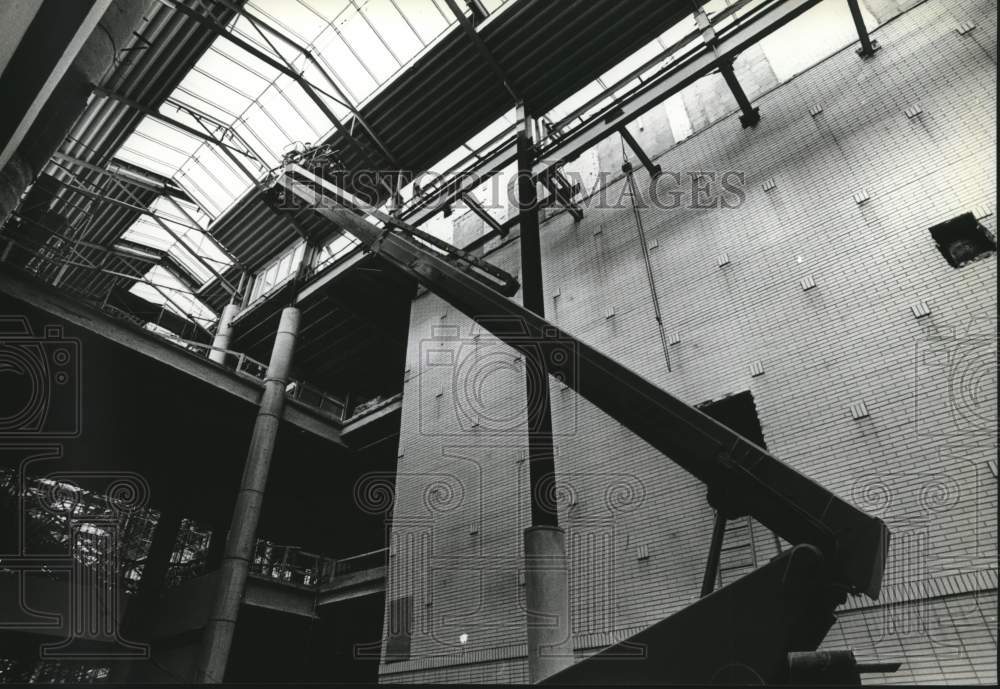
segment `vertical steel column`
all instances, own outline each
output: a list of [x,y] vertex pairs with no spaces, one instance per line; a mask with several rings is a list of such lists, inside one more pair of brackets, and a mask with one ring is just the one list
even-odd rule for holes
[[[537,683],[574,663],[570,620],[568,568],[565,551],[565,534],[558,524],[558,514],[555,499],[555,474],[548,372],[540,353],[525,353],[528,427],[528,457],[531,512],[531,525],[524,533],[526,607],[529,677],[531,683]],[[544,317],[539,211],[536,183],[532,171],[535,160],[535,121],[523,103],[517,105],[518,122],[517,147],[522,299],[526,308]]]
[[[544,318],[539,212],[536,183],[533,177],[532,170],[535,159],[535,134],[534,119],[521,102],[517,108],[519,126],[517,135],[518,185],[522,298],[524,307]],[[546,482],[554,481],[554,460],[548,375],[544,360],[534,356],[525,356],[527,388],[528,440],[532,525],[558,526],[558,515],[554,504],[546,504]]]
[[226,543],[222,564],[219,570],[215,596],[203,637],[202,650],[196,680],[203,683],[222,683],[232,644],[238,613],[245,591],[268,474],[285,402],[285,395],[299,323],[299,310],[288,306],[282,312],[264,384],[264,388]]
[[865,58],[872,57],[880,47],[877,41],[871,39],[864,21],[860,6],[857,0],[847,0],[856,29],[858,33],[861,46],[856,52],[860,57]]

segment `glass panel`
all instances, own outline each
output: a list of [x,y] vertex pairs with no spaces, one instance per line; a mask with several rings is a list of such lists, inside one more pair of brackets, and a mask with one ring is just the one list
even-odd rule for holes
[[348,43],[355,54],[363,63],[365,69],[371,73],[379,84],[383,83],[391,77],[401,65],[393,56],[366,21],[364,16],[353,10],[342,23],[335,23],[334,26],[339,29],[341,39]]
[[[289,33],[294,39],[303,44],[309,44],[318,36],[326,24],[317,14],[297,0],[253,0],[245,5],[251,13],[266,20]],[[345,6],[347,0],[338,0],[333,3],[321,3],[328,6],[321,14],[325,16],[330,16],[327,11],[334,9],[331,5]]]
[[214,78],[199,71],[197,67],[193,71],[189,72],[180,85],[190,92],[197,94],[205,101],[211,103],[216,103],[221,107],[234,113],[241,113],[252,101],[246,94],[242,94],[235,90],[220,77]]
[[316,142],[320,134],[310,126],[277,88],[272,87],[263,93],[259,102],[261,107],[266,110],[273,120],[280,123],[282,130],[289,136],[291,141],[299,141],[305,143]]
[[339,77],[357,99],[365,99],[378,85],[372,76],[335,31],[332,29],[325,32],[317,45],[318,52],[322,54],[327,63],[331,65]]
[[419,34],[425,43],[430,43],[450,25],[456,21],[450,15],[446,18],[438,6],[431,0],[395,0],[395,4]]
[[222,77],[228,86],[237,92],[253,96],[263,91],[277,74],[270,66],[227,42],[223,42],[212,46],[198,62],[198,68],[206,73]]
[[188,215],[184,215],[170,199],[160,197],[150,205],[150,210],[156,213],[159,219],[143,215],[123,234],[123,239],[145,245],[168,253],[203,285],[214,277],[213,270],[220,272],[231,265],[231,261],[211,237],[200,229],[206,217],[189,204],[182,202],[177,202]]
[[137,282],[129,291],[151,302],[162,305],[167,309],[177,314],[194,321],[205,327],[210,326],[216,319],[214,312],[186,289],[182,282],[166,269],[160,266],[154,266],[146,273],[145,278],[150,284]]
[[[407,24],[404,18],[393,4],[387,0],[382,0],[378,2],[366,2],[362,4],[362,11],[367,19],[372,23],[389,44],[394,54],[401,59],[404,63],[422,49],[424,44],[415,32]],[[407,4],[405,0],[400,5]]]

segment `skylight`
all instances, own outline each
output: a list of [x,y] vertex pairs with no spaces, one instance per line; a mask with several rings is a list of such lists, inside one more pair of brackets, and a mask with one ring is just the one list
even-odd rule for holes
[[158,265],[152,267],[146,274],[143,282],[136,282],[129,291],[134,294],[152,303],[161,305],[166,309],[206,328],[216,321],[217,315],[189,291],[187,287],[170,270]]
[[[343,121],[378,89],[385,85],[422,51],[457,22],[444,2],[435,0],[250,0],[228,30],[260,52],[260,57],[224,37],[218,37],[158,112],[230,145],[224,147],[147,116],[117,156],[174,179],[213,217],[219,215],[295,145],[312,145],[324,139],[333,129],[333,123],[295,80],[277,68],[274,61],[302,74],[332,113]],[[503,0],[490,0],[484,4],[491,13],[505,4]],[[316,63],[309,61],[301,50],[308,50]]]
[[162,195],[150,205],[150,211],[156,214],[156,218],[143,214],[123,235],[123,239],[166,252],[194,279],[199,288],[233,263],[209,235],[202,230],[208,219],[195,205]]

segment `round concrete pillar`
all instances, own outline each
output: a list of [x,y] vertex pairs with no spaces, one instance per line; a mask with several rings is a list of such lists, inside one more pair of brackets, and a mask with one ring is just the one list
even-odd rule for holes
[[524,531],[528,650],[529,656],[529,678],[532,683],[538,683],[574,663],[572,629],[570,617],[569,580],[565,548],[565,534],[561,528],[550,526],[533,526]]
[[228,349],[232,334],[232,322],[241,309],[238,304],[229,304],[223,310],[218,321],[218,325],[213,343],[213,348],[209,355],[209,359],[214,362],[220,364],[225,364],[227,356],[226,351],[219,351]]
[[245,590],[269,471],[284,407],[286,386],[291,368],[300,316],[298,308],[287,307],[282,312],[272,351],[259,408],[252,435],[240,487],[238,491],[218,577],[215,595],[203,635],[200,661],[194,680],[201,683],[219,683],[223,681],[233,641],[239,610]]

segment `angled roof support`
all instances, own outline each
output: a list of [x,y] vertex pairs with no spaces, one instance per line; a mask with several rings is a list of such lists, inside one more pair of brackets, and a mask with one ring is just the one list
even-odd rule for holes
[[[251,43],[235,35],[217,22],[186,6],[177,0],[167,0],[172,8],[199,22],[218,36],[222,37],[273,68],[293,79],[362,158],[377,172],[381,167],[373,158],[365,146],[340,120],[332,111],[326,102],[320,97],[312,83],[282,60],[276,59]],[[394,166],[399,167],[373,134],[369,132],[376,144],[383,148],[382,152]],[[391,195],[392,190],[385,179],[379,174],[379,180]],[[316,64],[309,51],[302,51],[308,60]],[[291,42],[286,36],[284,42]],[[325,70],[319,70],[325,74]]]
[[[660,165],[654,163],[642,148],[626,126],[622,126],[619,131],[622,138],[636,155],[642,164],[647,170],[651,178],[655,178],[662,173],[662,169]],[[627,160],[623,162],[623,171],[627,165],[630,171],[632,165]]]
[[471,194],[467,193],[463,193],[460,197],[470,210],[481,219],[494,231],[500,234],[500,236],[506,236],[507,232],[503,225],[487,212]]
[[[760,121],[759,108],[755,108],[750,101],[735,74],[733,67],[736,54],[723,58],[719,55],[718,68],[741,110],[740,122],[744,128],[753,127]],[[718,38],[711,21],[703,8],[698,8],[693,15],[704,41],[718,56]]]

